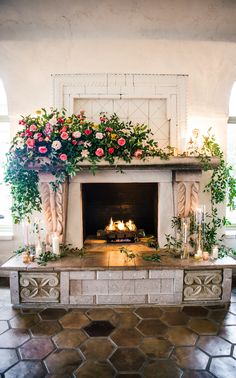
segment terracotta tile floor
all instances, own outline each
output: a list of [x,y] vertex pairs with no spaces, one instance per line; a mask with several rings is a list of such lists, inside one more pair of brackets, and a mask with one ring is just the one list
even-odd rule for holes
[[184,307],[133,307],[58,309],[47,308],[43,309],[14,309],[10,304],[9,290],[6,280],[0,278],[0,377],[4,378],[79,377],[96,377],[101,378],[114,377],[133,378],[138,377],[173,378],[177,377],[188,378],[206,378],[210,377],[227,378],[236,378],[236,285],[232,291],[232,300],[230,306]]

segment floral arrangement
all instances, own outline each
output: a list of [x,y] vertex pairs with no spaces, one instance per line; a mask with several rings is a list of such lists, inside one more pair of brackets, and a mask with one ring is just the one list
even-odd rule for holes
[[159,148],[157,142],[153,140],[151,131],[146,125],[140,124],[135,125],[130,122],[122,122],[115,113],[109,117],[104,112],[100,116],[100,123],[95,123],[87,120],[83,110],[78,114],[67,116],[65,110],[59,111],[53,108],[49,113],[44,109],[37,111],[35,116],[27,115],[18,122],[22,128],[14,137],[8,157],[5,181],[11,184],[11,191],[13,198],[12,214],[16,224],[34,210],[41,211],[41,201],[38,189],[38,171],[49,171],[56,176],[56,184],[65,180],[68,175],[73,177],[81,168],[80,163],[87,160],[91,165],[91,170],[95,171],[98,162],[103,159],[111,164],[115,163],[116,158],[128,163],[132,158],[143,159],[152,156],[159,156],[166,159],[169,155]]

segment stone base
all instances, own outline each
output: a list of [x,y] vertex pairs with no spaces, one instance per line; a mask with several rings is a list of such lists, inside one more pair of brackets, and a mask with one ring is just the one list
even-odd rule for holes
[[[90,253],[84,259],[74,258],[64,258],[58,261],[49,263],[46,267],[41,267],[34,263],[26,266],[21,261],[19,256],[12,259],[1,268],[11,270],[10,280],[12,303],[15,305],[39,307],[48,304],[52,306],[66,306],[70,307],[102,305],[156,305],[217,304],[230,302],[232,275],[232,269],[235,264],[235,260],[229,258],[215,262],[197,262],[193,259],[185,260],[162,258],[162,263],[152,263],[142,260],[138,265],[138,260],[124,263],[124,266],[108,267],[111,257],[107,258],[106,254],[94,254]],[[96,259],[102,263],[100,267],[93,265]]]

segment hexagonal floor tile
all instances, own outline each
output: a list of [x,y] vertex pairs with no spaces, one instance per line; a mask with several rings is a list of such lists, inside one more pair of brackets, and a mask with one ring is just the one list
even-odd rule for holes
[[205,308],[201,306],[184,306],[183,308],[183,312],[187,314],[188,316],[195,317],[207,317],[208,313],[208,309]]
[[110,341],[110,340],[102,338],[101,339],[97,338],[95,339],[91,338],[93,339],[88,339],[80,348],[80,349],[86,358],[86,359],[93,360],[103,361],[107,359],[111,354],[115,347],[114,346]]
[[141,378],[141,375],[137,373],[130,373],[132,374],[126,373],[121,373],[117,375],[116,374],[116,378]]
[[90,322],[90,321],[86,315],[81,311],[73,311],[68,313],[59,320],[59,321],[63,327],[64,328],[81,328],[89,324]]
[[0,320],[9,320],[11,319],[15,316],[20,312],[20,309],[15,309],[10,306],[2,306],[0,310]]
[[140,346],[140,348],[148,358],[152,359],[159,358],[168,358],[173,348],[172,344],[166,340],[159,339],[155,338],[145,338]]
[[35,336],[52,336],[61,331],[61,327],[58,321],[46,321],[46,320],[38,323],[30,329],[34,337]]
[[224,326],[220,328],[219,336],[234,344],[236,344],[236,326]]
[[190,320],[188,326],[197,333],[201,335],[216,335],[218,331],[218,327],[216,324],[209,320],[207,319],[193,318],[191,319]]
[[180,311],[176,312],[168,312],[164,313],[160,320],[164,321],[167,324],[171,326],[184,325],[186,325],[189,319],[189,318],[184,312]]
[[144,369],[143,373],[143,377],[148,378],[178,378],[182,377],[182,372],[180,369],[173,361],[169,360],[159,360],[155,362],[150,362]]
[[208,361],[209,357],[203,352],[197,348],[195,347],[176,347],[171,357],[181,368],[188,369],[196,369],[203,370],[206,368]]
[[12,328],[17,328],[26,329],[30,328],[40,321],[38,320],[40,320],[37,314],[19,314],[16,316],[11,320],[10,319],[10,324]]
[[232,303],[231,302],[229,309],[230,312],[236,315],[236,302]]
[[0,348],[15,348],[19,346],[25,342],[30,338],[28,331],[23,329],[10,329],[0,335]]
[[189,329],[183,326],[175,326],[177,327],[172,327],[168,329],[167,334],[168,339],[172,344],[180,346],[190,346],[195,345],[198,336],[196,333]]
[[114,377],[114,372],[112,368],[108,363],[99,361],[88,361],[80,367],[73,376],[80,378],[97,377],[106,378],[110,378]]
[[158,319],[145,319],[141,321],[141,322],[137,327],[138,329],[143,335],[148,336],[162,336],[166,334],[168,328],[163,322]]
[[141,342],[143,337],[142,336],[136,329],[132,329],[120,328],[116,330],[115,330],[113,334],[112,333],[111,338],[115,343],[116,345],[121,346],[138,346]]
[[67,313],[68,312],[64,309],[60,308],[48,308],[40,312],[40,316],[42,320],[57,320],[59,319]]
[[236,315],[229,312],[225,315],[223,322],[223,325],[236,325]]
[[119,328],[132,328],[136,326],[140,320],[136,315],[136,314],[130,312],[128,313],[120,313],[119,316],[117,324],[118,329]]
[[19,361],[15,366],[8,370],[5,374],[5,378],[27,377],[34,378],[44,378],[46,374],[46,373],[41,363],[42,362],[28,361]]
[[45,363],[50,373],[58,373],[66,376],[72,374],[73,370],[74,371],[81,365],[82,361],[81,357],[78,351],[74,350],[66,349],[62,349],[51,354],[46,358]]
[[11,366],[15,364],[18,360],[18,358],[15,350],[13,349],[0,349],[0,373],[2,373]]
[[200,336],[199,341],[198,339],[197,346],[200,348],[204,351],[213,356],[224,356],[230,355],[231,349],[231,344],[220,337],[216,336]]
[[192,371],[188,371],[184,372],[183,376],[180,378],[211,378],[213,377],[212,374],[211,374],[206,371],[196,371],[190,370]]
[[94,337],[109,336],[111,333],[115,328],[109,321],[91,321],[91,323],[82,329],[91,337]]
[[45,358],[48,354],[54,350],[55,348],[52,342],[49,338],[36,338],[28,341],[22,346],[19,349],[22,359],[41,359]]
[[116,325],[118,321],[119,317],[111,308],[92,308],[94,309],[89,309],[86,314],[92,320],[105,320],[109,321],[114,325]]
[[119,371],[136,371],[136,372],[140,369],[143,364],[145,360],[145,356],[144,355],[139,349],[135,348],[118,348],[113,354],[110,358],[110,360],[114,367]]
[[217,310],[213,311],[210,311],[209,318],[209,319],[215,321],[213,322],[222,323],[225,317],[226,317],[227,311],[225,310]]
[[0,334],[1,334],[7,330],[8,328],[9,330],[9,327],[7,321],[0,321]]
[[163,313],[163,311],[158,307],[139,307],[139,308],[135,310],[135,313],[143,319],[146,318],[159,318]]
[[236,361],[234,358],[230,357],[219,357],[215,358],[212,358],[212,359],[209,370],[212,373],[219,378],[224,378],[235,377],[236,375]]
[[78,329],[72,329],[74,330],[68,329],[63,329],[62,331],[56,334],[53,338],[54,343],[58,346],[57,347],[62,349],[65,348],[75,348],[79,347],[81,343],[85,341],[87,337],[83,331]]

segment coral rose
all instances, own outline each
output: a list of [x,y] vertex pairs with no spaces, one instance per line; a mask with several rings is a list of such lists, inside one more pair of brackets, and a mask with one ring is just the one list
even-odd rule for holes
[[28,148],[33,149],[35,144],[35,140],[30,138],[29,137],[26,141],[26,144]]
[[104,155],[104,150],[101,148],[97,148],[97,150],[95,152],[96,156],[100,157]]
[[60,133],[68,131],[67,130],[67,128],[68,127],[64,126],[60,129]]
[[126,140],[123,138],[119,138],[117,142],[119,146],[124,146],[126,144]]
[[143,150],[139,149],[134,152],[134,156],[139,159],[140,159],[142,155],[142,151]]
[[114,131],[113,130],[111,127],[107,127],[106,126],[105,131],[110,132]]
[[84,132],[86,136],[87,134],[87,136],[91,134],[93,132],[89,129],[86,129]]
[[48,151],[47,147],[44,146],[40,146],[38,149],[40,153],[44,154]]
[[67,159],[67,155],[65,154],[60,154],[59,158],[63,161],[66,161]]
[[114,152],[114,148],[112,147],[111,146],[108,150],[109,155],[110,154],[113,154]]
[[62,132],[61,135],[61,139],[65,140],[68,139],[68,135],[69,136],[67,132]]
[[31,130],[29,131],[36,131],[37,130],[37,126],[34,124],[32,124],[29,129]]

